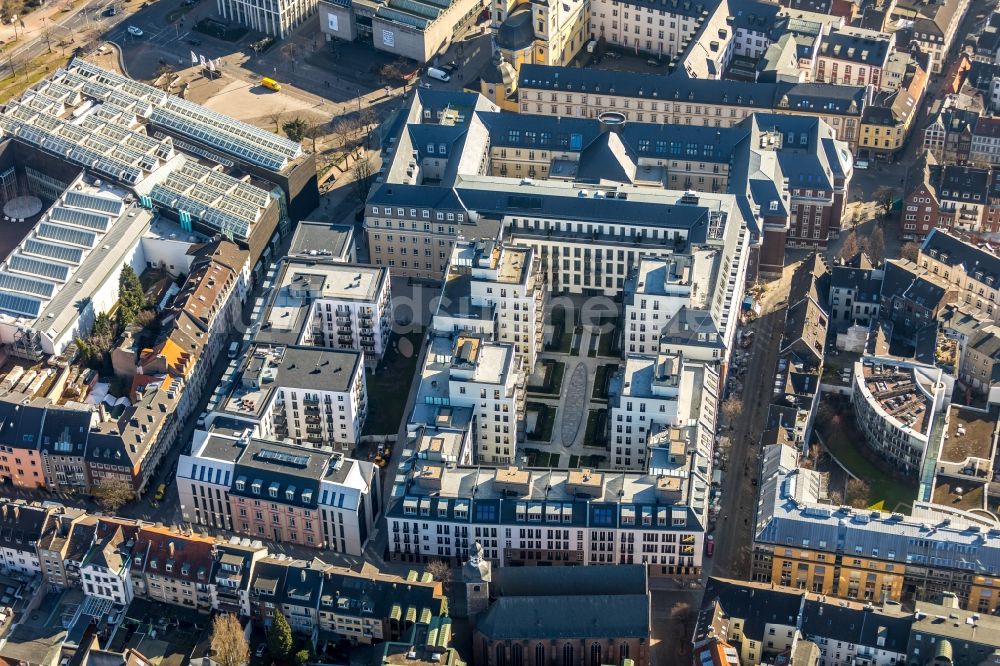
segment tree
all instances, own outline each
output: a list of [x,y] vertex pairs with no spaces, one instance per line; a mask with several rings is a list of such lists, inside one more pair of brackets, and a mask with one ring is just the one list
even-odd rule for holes
[[147,305],[147,300],[140,281],[137,275],[130,265],[125,264],[119,277],[119,295],[117,316],[120,329],[134,321],[141,310],[145,309]]
[[110,513],[116,512],[135,497],[134,489],[130,484],[117,477],[106,477],[93,487],[92,492],[100,506],[106,511]]
[[313,124],[308,126],[305,132],[304,137],[311,140],[311,147],[314,154],[317,152],[317,139],[323,136],[325,132],[324,124]]
[[156,71],[156,80],[160,82],[159,84],[164,92],[168,92],[175,69],[171,64],[163,62]]
[[300,142],[305,136],[309,128],[309,124],[299,116],[283,124],[282,129],[291,141]]
[[859,247],[856,232],[852,229],[845,238],[843,243],[837,255],[838,258],[846,262],[853,258],[859,252]]
[[854,478],[850,478],[847,484],[847,502],[851,507],[858,508],[864,508],[868,506],[868,501],[870,490],[869,484],[862,479]]
[[274,125],[275,129],[275,133],[278,133],[280,129],[280,125],[282,117],[285,111],[284,107],[282,107],[277,109],[273,109],[267,113],[267,117]]
[[721,406],[722,412],[726,419],[731,430],[735,419],[739,416],[743,409],[743,405],[742,400],[734,395],[725,400]]
[[429,561],[425,567],[425,572],[430,574],[437,581],[443,583],[448,583],[451,579],[452,571],[448,563],[443,560],[438,559],[434,559]]
[[290,625],[285,617],[280,610],[275,610],[273,621],[270,629],[267,633],[267,640],[269,655],[276,661],[281,662],[288,658],[291,652],[293,645],[293,639]]
[[294,656],[295,662],[297,666],[306,666],[311,656],[310,651],[304,648],[296,652]]
[[884,233],[880,225],[876,225],[874,229],[866,240],[865,245],[865,250],[873,265],[877,266],[880,265],[885,257],[885,246]]
[[398,61],[393,63],[385,63],[379,70],[379,75],[382,80],[387,81],[392,81],[400,79],[403,77],[403,73],[398,64]]
[[116,333],[114,322],[108,313],[101,313],[96,318],[91,331],[91,337],[114,337]]
[[341,146],[345,148],[353,135],[357,132],[359,125],[357,119],[350,117],[342,117],[333,124],[332,129],[335,136],[340,139]]
[[374,164],[369,156],[366,154],[356,160],[350,169],[350,173],[354,181],[355,192],[359,200],[362,204],[365,202],[370,191],[374,174]]
[[908,242],[903,245],[900,252],[902,258],[916,263],[919,257],[920,245],[914,242]]
[[221,666],[244,666],[250,662],[250,648],[245,636],[241,624],[235,615],[227,613],[216,615],[213,619],[212,625],[211,648],[213,655],[213,660]]

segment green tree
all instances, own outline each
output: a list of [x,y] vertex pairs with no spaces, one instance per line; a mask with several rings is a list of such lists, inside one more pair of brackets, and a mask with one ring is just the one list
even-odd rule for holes
[[97,338],[114,337],[116,332],[114,322],[108,313],[101,313],[96,318],[91,333],[91,337]]
[[119,295],[117,317],[119,328],[123,328],[134,321],[141,310],[145,309],[147,305],[147,300],[138,276],[129,264],[125,264],[119,277]]
[[311,656],[309,649],[301,649],[295,653],[294,658],[297,666],[306,666]]
[[283,124],[282,129],[291,141],[300,142],[305,138],[310,126],[305,120],[300,117],[295,118]]
[[271,627],[267,634],[267,641],[269,653],[274,660],[280,662],[285,660],[291,652],[293,645],[293,639],[290,625],[280,610],[276,610]]

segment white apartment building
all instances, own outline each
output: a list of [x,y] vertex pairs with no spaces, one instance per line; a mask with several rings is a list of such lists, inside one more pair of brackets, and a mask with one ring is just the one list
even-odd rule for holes
[[48,519],[49,510],[38,507],[34,507],[4,500],[0,505],[0,528],[4,537],[0,542],[0,572],[9,575],[23,575],[32,576],[41,572],[40,560],[36,547],[37,541]]
[[456,564],[465,560],[474,541],[481,543],[485,556],[497,566],[646,564],[651,575],[697,575],[702,568],[704,525],[684,500],[685,479],[644,473],[505,468],[491,469],[424,464],[414,466],[407,476],[401,495],[386,512],[390,558],[399,561],[448,560]]
[[121,527],[117,527],[103,539],[99,539],[89,552],[80,569],[81,583],[85,595],[103,599],[117,604],[128,605],[134,597],[133,581],[130,574],[131,566],[131,544],[126,538]]
[[193,523],[232,531],[247,537],[293,543],[356,556],[362,554],[380,509],[380,491],[377,466],[369,462],[350,459],[338,454],[241,435],[197,432],[192,453],[179,457],[177,483],[183,520]]
[[273,3],[262,0],[217,0],[217,12],[224,18],[232,22],[266,34],[279,39],[284,39],[293,30],[316,12],[317,0],[277,0]]
[[684,306],[702,310],[710,306],[713,290],[712,272],[718,253],[706,250],[696,250],[689,254],[679,254],[657,257],[653,256],[640,258],[635,272],[625,284],[624,318],[626,324],[624,346],[628,353],[643,354],[656,354],[660,348],[660,335],[667,324]]
[[866,356],[854,363],[851,393],[856,418],[869,446],[874,452],[905,473],[912,475],[918,474],[929,446],[936,421],[941,418],[951,392],[950,383],[939,368],[883,358]]
[[230,394],[221,399],[214,415],[233,417],[250,429],[254,436],[289,441],[295,444],[330,451],[350,452],[359,441],[367,412],[367,394],[362,354],[354,351],[337,351],[314,347],[257,345],[250,347],[234,377]]
[[510,464],[515,460],[520,430],[523,426],[525,399],[525,377],[518,366],[515,349],[511,344],[491,342],[483,335],[465,333],[455,336],[434,335],[430,340],[413,411],[410,416],[408,429],[415,438],[420,425],[472,431],[473,459],[477,464],[493,465]]
[[519,366],[531,373],[541,347],[543,330],[542,320],[544,292],[540,260],[530,247],[506,245],[490,241],[456,243],[446,275],[442,295],[432,322],[433,330],[443,334],[463,331],[484,334],[497,341],[512,344],[520,358]]
[[274,277],[271,297],[260,319],[260,326],[254,338],[256,342],[356,350],[364,353],[366,367],[375,368],[383,357],[391,331],[391,298],[388,268],[342,263],[300,257],[283,259]]

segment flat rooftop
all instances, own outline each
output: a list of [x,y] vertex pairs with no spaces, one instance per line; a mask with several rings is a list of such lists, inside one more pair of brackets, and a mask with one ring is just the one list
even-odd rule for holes
[[935,504],[954,509],[965,511],[975,509],[985,509],[985,484],[964,478],[960,480],[947,477],[937,476],[931,501]]
[[311,221],[299,221],[289,246],[288,255],[294,257],[323,257],[334,260],[348,260],[352,253],[354,240],[354,231],[352,226],[325,222]]
[[995,418],[991,414],[951,405],[948,415],[948,429],[942,444],[939,460],[951,462],[962,462],[970,458],[989,460],[992,453],[996,423]]
[[930,416],[933,410],[933,401],[923,392],[913,369],[900,366],[885,365],[877,363],[872,365],[862,364],[865,385],[874,398],[885,412],[917,433],[926,434],[930,421]]

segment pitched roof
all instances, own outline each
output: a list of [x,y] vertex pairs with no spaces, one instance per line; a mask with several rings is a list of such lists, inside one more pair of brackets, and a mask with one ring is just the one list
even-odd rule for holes
[[24,552],[35,553],[35,544],[40,539],[48,517],[49,511],[40,507],[34,507],[29,505],[7,501],[2,501],[0,505],[0,534],[4,547]]
[[503,597],[492,604],[478,620],[476,630],[492,640],[555,639],[602,636],[613,638],[648,638],[650,633],[649,616],[649,597],[645,595],[617,595],[579,596],[528,597]]
[[196,536],[186,536],[170,529],[161,527],[146,527],[139,531],[133,551],[134,555],[132,565],[133,571],[142,571],[190,582],[199,582],[207,584],[210,579],[214,563],[213,553],[214,543],[212,539]]
[[978,272],[983,273],[983,279],[991,277],[995,285],[1000,274],[1000,258],[992,252],[962,241],[954,236],[935,228],[927,236],[920,252],[953,267],[962,267],[966,274],[973,276]]

